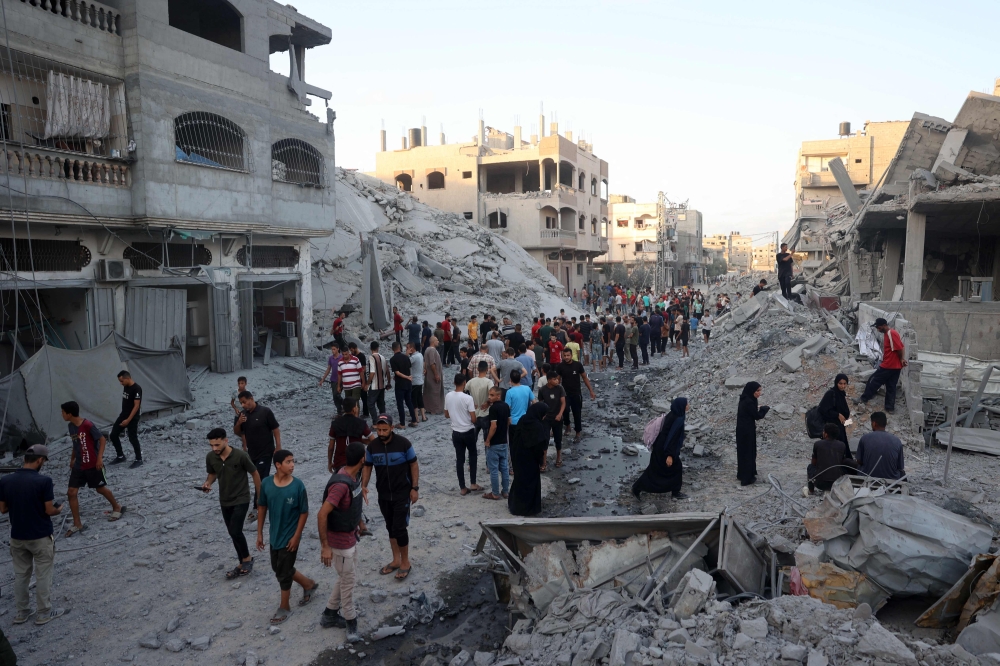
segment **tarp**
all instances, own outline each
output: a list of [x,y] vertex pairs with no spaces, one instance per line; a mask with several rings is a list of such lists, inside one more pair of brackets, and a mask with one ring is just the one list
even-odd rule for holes
[[0,381],[0,399],[6,407],[6,419],[0,441],[0,450],[18,450],[27,444],[48,442],[64,436],[67,431],[58,406],[65,402],[75,401],[81,406],[81,415],[103,428],[110,426],[121,410],[121,387],[116,378],[118,371],[128,370],[143,390],[142,413],[168,408],[192,405],[193,399],[188,382],[182,351],[176,337],[168,350],[149,350],[115,333],[95,348],[84,350],[68,350],[46,346],[35,354],[13,373]]

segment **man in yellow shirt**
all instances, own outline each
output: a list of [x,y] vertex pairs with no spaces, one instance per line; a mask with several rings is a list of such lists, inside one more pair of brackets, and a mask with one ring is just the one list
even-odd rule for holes
[[571,339],[565,346],[565,349],[572,352],[572,361],[580,361],[580,345],[575,340]]
[[470,346],[474,351],[478,350],[479,344],[478,345],[479,333],[479,326],[476,315],[472,315],[467,327]]

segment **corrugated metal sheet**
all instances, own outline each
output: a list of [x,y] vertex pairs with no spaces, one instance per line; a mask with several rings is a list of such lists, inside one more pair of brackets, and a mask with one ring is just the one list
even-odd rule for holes
[[[923,364],[920,383],[925,397],[930,390],[939,394],[943,392],[954,394],[956,386],[961,355],[926,351],[918,351],[917,360]],[[985,361],[967,356],[962,386],[962,395],[974,395],[978,389],[985,371],[993,364],[1000,363],[998,360]],[[987,384],[984,395],[1000,395],[1000,372],[993,372]]]
[[253,369],[253,351],[255,336],[253,317],[254,304],[253,299],[253,290],[250,283],[239,284],[239,300],[241,331],[241,339],[240,344],[243,369]]
[[183,289],[164,289],[136,287],[130,287],[126,293],[125,337],[141,346],[157,350],[165,350],[169,348],[172,338],[176,336],[180,341],[181,349],[186,350],[186,316],[187,291]]
[[216,285],[210,289],[212,311],[214,351],[212,366],[213,371],[223,373],[235,371],[233,356],[232,327],[231,323],[230,286],[226,285]]
[[115,322],[114,288],[97,287],[88,292],[88,309],[90,317],[89,327],[90,333],[90,347],[96,347],[113,334]]

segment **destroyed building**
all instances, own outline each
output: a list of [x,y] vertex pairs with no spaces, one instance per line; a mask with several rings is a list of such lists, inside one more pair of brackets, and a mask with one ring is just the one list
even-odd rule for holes
[[[167,349],[176,337],[187,363],[225,372],[252,367],[254,353],[270,342],[276,353],[298,354],[307,347],[312,315],[309,239],[331,234],[335,212],[333,111],[315,106],[332,95],[305,82],[306,53],[331,41],[331,31],[287,5],[267,0],[122,0],[109,4],[53,0],[8,3],[5,11],[10,48],[0,56],[3,154],[1,164],[8,193],[0,202],[14,222],[0,231],[0,244],[6,264],[0,295],[5,303],[0,367],[15,367],[44,345],[71,350],[95,348],[115,332],[149,349]],[[291,76],[270,72],[269,57],[287,51]]]
[[489,127],[480,119],[477,135],[468,141],[447,144],[442,131],[439,145],[429,146],[426,127],[410,129],[399,150],[387,150],[384,129],[373,175],[415,196],[420,202],[458,215],[490,229],[522,247],[564,286],[566,293],[582,289],[587,280],[594,279],[593,260],[608,251],[608,163],[595,155],[592,144],[582,139],[574,140],[571,130],[560,134],[558,123],[552,122],[546,136],[544,115],[539,118],[539,134],[532,134],[529,142],[522,139],[522,126],[515,126],[512,134]]

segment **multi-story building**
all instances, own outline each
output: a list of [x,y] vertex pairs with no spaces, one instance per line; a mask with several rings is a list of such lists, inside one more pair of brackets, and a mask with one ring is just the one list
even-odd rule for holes
[[[252,366],[255,351],[270,345],[275,354],[298,354],[304,350],[312,323],[309,238],[331,234],[335,217],[333,111],[313,114],[311,104],[331,94],[304,82],[307,50],[331,42],[331,31],[286,5],[267,0],[108,0],[108,4],[75,0],[48,0],[6,3],[8,49],[0,57],[3,160],[12,196],[0,199],[15,223],[0,230],[0,244],[6,263],[2,287],[5,306],[0,365],[10,369],[12,354],[23,359],[44,342],[77,350],[96,346],[115,331],[147,347],[164,349],[177,337],[188,362],[224,372]],[[290,77],[269,70],[269,57],[278,51],[290,54]],[[17,308],[12,290],[20,288]]]
[[752,262],[751,267],[753,271],[770,271],[772,272],[776,270],[776,260],[777,248],[774,242],[772,241],[765,244],[756,245],[752,247]]
[[829,169],[829,162],[838,157],[842,160],[852,183],[859,190],[874,189],[887,170],[901,143],[910,121],[867,122],[862,132],[851,134],[850,123],[841,123],[840,138],[802,142],[798,155],[795,184],[796,218],[823,214],[824,208],[844,200],[833,174]]
[[739,272],[750,272],[752,264],[752,249],[753,245],[751,236],[743,236],[737,231],[732,231],[728,238],[728,267],[730,271]]
[[[412,128],[399,150],[388,151],[383,130],[374,176],[410,192],[427,205],[459,214],[510,238],[553,274],[569,292],[582,288],[591,275],[592,261],[608,251],[607,231],[608,209],[608,164],[594,154],[592,145],[583,140],[573,141],[572,132],[559,133],[557,123],[551,123],[549,135],[532,135],[529,142],[522,140],[521,127],[514,127],[513,134],[489,128],[480,120],[478,133],[471,141],[449,144],[442,133],[439,145],[428,146],[426,128]],[[539,118],[539,128],[545,128],[544,117]]]
[[703,224],[702,215],[698,210],[679,208],[671,211],[676,220],[676,246],[677,258],[673,280],[673,285],[687,285],[704,284],[706,277],[706,269],[703,253]]
[[702,240],[704,249],[708,252],[710,258],[709,263],[716,260],[720,260],[728,263],[729,237],[724,234],[715,234],[711,235],[705,235]]

